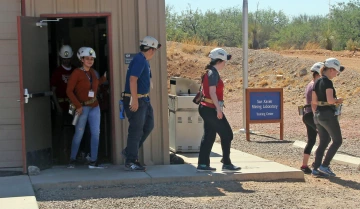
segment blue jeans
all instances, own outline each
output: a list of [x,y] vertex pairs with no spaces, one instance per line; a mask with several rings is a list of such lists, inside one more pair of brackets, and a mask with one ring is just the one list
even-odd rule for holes
[[125,148],[126,158],[126,163],[135,162],[138,158],[138,151],[146,139],[154,128],[154,122],[153,109],[151,105],[149,97],[143,98],[138,98],[139,107],[137,111],[135,112],[130,111],[129,106],[130,97],[124,97],[124,106],[126,117],[128,118],[129,124],[127,142],[127,147]]
[[70,159],[75,161],[78,151],[84,132],[87,121],[88,122],[90,130],[91,136],[91,160],[92,162],[97,161],[98,149],[99,144],[100,126],[100,110],[99,106],[93,107],[94,108],[87,106],[83,106],[82,109],[83,109],[82,114],[81,114],[75,127],[75,133],[72,141],[71,154]]

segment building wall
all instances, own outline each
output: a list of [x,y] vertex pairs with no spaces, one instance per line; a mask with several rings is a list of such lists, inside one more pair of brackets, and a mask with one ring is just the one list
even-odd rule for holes
[[17,167],[22,167],[22,147],[21,134],[20,111],[20,105],[18,101],[20,99],[19,82],[18,46],[17,27],[17,18],[15,18],[21,14],[21,0],[1,0],[0,3],[0,168]]
[[113,87],[113,112],[115,115],[115,120],[113,125],[115,144],[113,144],[114,159],[116,164],[120,164],[123,162],[120,153],[125,144],[128,124],[126,120],[119,120],[118,102],[121,93],[124,89],[126,71],[128,66],[124,63],[124,53],[138,53],[139,41],[148,34],[158,39],[163,46],[157,53],[150,63],[152,71],[154,87],[150,92],[151,102],[154,109],[155,127],[151,135],[145,143],[142,153],[145,164],[149,165],[156,164],[169,164],[169,152],[167,102],[167,80],[166,57],[165,12],[165,0],[24,0],[25,4],[25,16],[38,16],[46,14],[74,14],[78,15],[88,13],[111,13],[111,38],[112,44],[110,48],[112,51],[112,71],[110,76]]

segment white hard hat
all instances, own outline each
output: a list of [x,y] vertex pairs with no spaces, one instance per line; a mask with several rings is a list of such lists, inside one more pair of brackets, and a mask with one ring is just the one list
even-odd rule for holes
[[68,45],[63,45],[60,50],[59,52],[59,56],[63,58],[67,58],[67,59],[72,57],[73,56],[73,52],[71,47]]
[[342,66],[341,66],[339,61],[335,58],[328,58],[324,63],[324,65],[328,68],[333,68],[339,72],[341,72],[341,70],[340,70]]
[[320,70],[324,65],[324,63],[322,62],[318,62],[316,63],[311,67],[310,71],[313,72],[318,72],[316,73],[320,74]]
[[81,47],[78,52],[77,56],[80,57],[81,60],[81,57],[89,56],[95,58],[96,58],[96,54],[94,50],[90,47]]
[[89,47],[81,47],[78,49],[77,56],[80,61],[81,59],[80,53],[85,49]]
[[161,46],[156,39],[150,36],[146,36],[140,43],[140,45],[147,46],[152,48],[159,49]]
[[210,52],[209,57],[212,59],[220,59],[226,61],[231,59],[232,55],[228,54],[224,49],[220,48],[216,48],[214,49]]

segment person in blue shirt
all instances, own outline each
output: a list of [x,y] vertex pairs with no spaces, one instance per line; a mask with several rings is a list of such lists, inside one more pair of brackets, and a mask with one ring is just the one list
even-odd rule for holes
[[136,55],[130,63],[127,72],[126,77],[125,90],[122,94],[125,113],[129,123],[127,142],[127,147],[122,152],[122,154],[125,159],[125,170],[132,171],[144,171],[147,169],[138,162],[138,151],[146,139],[154,128],[154,122],[153,109],[151,105],[149,95],[150,87],[152,87],[151,76],[151,71],[149,61],[161,46],[156,39],[150,36],[146,36],[141,42],[140,47],[140,52]]

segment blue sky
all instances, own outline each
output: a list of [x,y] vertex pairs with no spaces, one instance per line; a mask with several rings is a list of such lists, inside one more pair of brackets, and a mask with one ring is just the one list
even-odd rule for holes
[[[298,14],[319,15],[327,15],[329,11],[329,0],[266,0],[248,0],[248,8],[250,13],[256,11],[257,5],[259,2],[259,9],[266,9],[270,8],[276,11],[282,10],[284,13],[290,17],[300,15]],[[204,12],[208,10],[213,10],[217,11],[221,9],[237,6],[242,9],[243,0],[225,0],[221,1],[217,0],[165,0],[166,5],[170,5],[174,7],[174,11],[180,13],[188,8],[189,3],[192,9],[199,9]],[[335,4],[339,2],[350,2],[350,0],[330,0],[330,4]]]

